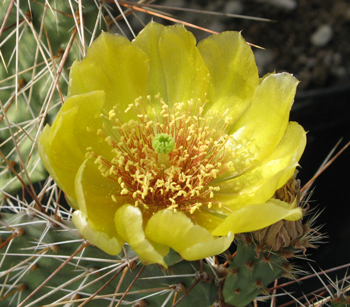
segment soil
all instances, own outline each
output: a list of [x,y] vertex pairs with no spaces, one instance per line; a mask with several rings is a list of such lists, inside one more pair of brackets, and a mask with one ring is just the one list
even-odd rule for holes
[[[235,18],[204,15],[191,12],[185,13],[171,11],[177,18],[220,32],[226,30],[242,31],[243,37],[249,42],[265,48],[266,50],[254,49],[259,69],[261,75],[273,71],[287,71],[294,74],[300,81],[299,90],[321,88],[337,85],[345,85],[350,83],[350,1],[344,0],[255,0],[205,1],[190,1],[176,1],[178,7],[184,7],[250,16],[270,19],[275,22],[266,22]],[[165,5],[174,5],[174,1],[163,1]],[[205,37],[206,33],[197,33],[198,38]]]
[[[274,70],[291,72],[301,81],[299,89],[322,88],[334,85],[349,84],[350,74],[350,2],[342,0],[298,0],[295,9],[288,10],[269,3],[244,1],[244,9],[242,13],[254,16],[269,18],[277,21],[276,23],[252,22],[247,20],[230,22],[225,23],[229,29],[241,30],[246,40],[265,48],[268,55],[263,56],[260,67],[261,74]],[[255,50],[258,55],[265,51]]]

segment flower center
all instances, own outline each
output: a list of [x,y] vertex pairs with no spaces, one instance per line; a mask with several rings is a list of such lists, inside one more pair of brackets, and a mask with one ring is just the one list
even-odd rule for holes
[[168,154],[174,149],[175,145],[174,139],[170,136],[169,135],[164,133],[160,133],[155,136],[152,142],[152,145],[155,151],[159,154]]
[[169,168],[171,165],[168,154],[174,149],[175,145],[174,139],[170,136],[169,135],[164,133],[161,133],[156,135],[153,139],[152,144],[153,149],[158,153],[158,164],[164,168]]
[[172,110],[157,94],[157,105],[161,105],[161,110],[157,112],[156,108],[149,108],[152,104],[152,98],[148,95],[146,104],[141,97],[129,106],[125,112],[133,111],[138,119],[124,122],[121,115],[117,116],[117,110],[111,110],[102,130],[97,131],[111,148],[114,158],[110,160],[99,155],[93,149],[88,155],[94,158],[102,176],[110,178],[118,183],[121,189],[120,194],[111,196],[114,201],[119,202],[121,196],[130,198],[126,202],[133,200],[135,206],[145,209],[150,209],[154,212],[163,209],[179,210],[192,213],[205,204],[209,209],[215,202],[211,201],[215,193],[220,188],[210,186],[210,182],[231,166],[230,156],[225,146],[229,138],[225,132],[227,128],[226,122],[210,112],[203,116],[203,107],[201,101],[174,104]]

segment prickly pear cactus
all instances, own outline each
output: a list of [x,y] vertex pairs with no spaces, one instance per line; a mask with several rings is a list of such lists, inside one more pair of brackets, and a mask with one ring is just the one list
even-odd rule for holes
[[[115,1],[24,1],[4,0],[0,7],[0,57],[1,61],[0,78],[0,195],[1,199],[0,232],[0,306],[117,306],[124,305],[137,307],[148,306],[162,307],[177,306],[225,307],[249,305],[261,293],[265,293],[269,284],[277,278],[284,277],[294,278],[290,260],[297,250],[313,247],[311,226],[307,223],[291,226],[284,222],[256,233],[236,236],[237,251],[227,264],[223,264],[215,257],[193,262],[185,261],[173,251],[166,258],[167,270],[158,265],[143,266],[133,251],[127,245],[119,256],[110,256],[92,245],[79,235],[71,221],[71,211],[64,207],[63,195],[51,179],[36,185],[32,185],[47,178],[47,174],[40,161],[35,144],[44,124],[51,121],[63,102],[67,91],[69,68],[73,61],[84,57],[87,47],[103,29],[107,30],[111,26],[122,32],[120,24],[112,19],[119,14]],[[292,194],[293,201],[298,193],[294,177],[288,187],[276,193],[275,198],[286,200]],[[331,306],[347,306],[350,299],[342,293],[331,298]],[[13,194],[22,187],[20,194]]]
[[153,266],[143,266],[137,258],[134,252],[126,247],[124,252],[117,256],[111,256],[85,242],[76,232],[71,222],[66,220],[56,221],[43,215],[33,215],[34,212],[24,211],[17,214],[2,213],[0,218],[2,238],[2,246],[0,283],[3,284],[1,302],[1,306],[34,306],[54,304],[61,305],[71,301],[72,306],[76,306],[91,299],[85,306],[109,306],[117,304],[125,294],[122,303],[140,307],[136,303],[147,302],[147,306],[170,306],[190,289],[185,298],[178,306],[209,306],[216,300],[217,292],[215,281],[217,274],[211,265],[199,261],[193,262],[184,261],[174,252],[168,255],[166,259],[169,269],[164,271],[159,265]]
[[223,293],[226,302],[238,307],[247,305],[259,294],[266,289],[269,284],[281,276],[284,271],[284,267],[289,264],[280,253],[274,254],[270,254],[269,252],[257,254],[257,250],[255,242],[248,243],[249,239],[245,238],[245,242],[242,240],[238,240],[237,245],[237,253],[233,261],[230,265],[230,272],[225,281],[223,289]]
[[[111,256],[91,245],[78,234],[70,219],[71,213],[54,206],[59,200],[59,194],[53,188],[51,206],[47,206],[43,213],[29,205],[26,210],[20,206],[10,206],[0,215],[1,252],[0,256],[2,293],[0,300],[5,306],[83,306],[119,306],[118,304],[134,306],[247,306],[261,293],[265,294],[270,283],[283,276],[293,278],[293,269],[289,261],[300,246],[296,242],[306,242],[307,233],[301,231],[288,243],[275,252],[266,238],[272,239],[268,228],[252,234],[243,234],[236,237],[237,250],[233,258],[229,257],[228,264],[221,264],[214,258],[194,262],[184,261],[175,251],[166,256],[167,270],[158,265],[143,266],[133,251],[126,246],[123,252],[117,256]],[[302,226],[299,220],[296,227],[300,230],[311,228]],[[279,190],[276,194],[282,198],[284,194]],[[293,184],[296,180],[292,178],[288,184]],[[280,237],[274,230],[275,237]],[[291,188],[285,187],[281,191]]]
[[0,37],[1,41],[0,98],[1,102],[0,129],[0,148],[3,156],[0,160],[1,166],[0,189],[6,192],[12,192],[22,187],[21,180],[16,179],[16,172],[26,184],[45,179],[47,175],[34,144],[45,122],[51,121],[51,114],[56,114],[62,102],[67,91],[69,67],[75,59],[81,58],[85,51],[88,43],[106,26],[102,16],[102,4],[96,4],[92,1],[84,2],[84,13],[81,19],[77,4],[70,6],[68,1],[22,1],[15,5],[13,1],[6,1],[1,4],[0,14],[1,32]]

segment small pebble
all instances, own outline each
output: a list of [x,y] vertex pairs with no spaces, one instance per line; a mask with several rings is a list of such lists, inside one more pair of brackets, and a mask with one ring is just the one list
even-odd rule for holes
[[165,6],[178,7],[186,7],[186,4],[184,0],[179,0],[175,1],[171,0],[166,0],[161,4]]
[[260,50],[256,50],[254,53],[256,60],[258,66],[265,66],[273,61],[274,57],[273,51],[268,49],[264,50],[258,49]]
[[265,0],[265,2],[267,2],[278,7],[288,10],[294,10],[297,6],[297,2],[294,0]]
[[224,24],[221,22],[215,19],[216,20],[214,20],[209,24],[208,29],[213,30],[211,31],[215,31],[219,33],[226,30]]
[[233,0],[226,2],[226,3],[224,7],[224,13],[233,14],[240,14],[242,13],[244,8],[242,2],[240,1]]
[[322,47],[329,43],[333,36],[333,31],[332,27],[328,24],[325,24],[321,26],[312,34],[311,39],[311,43],[316,47]]
[[256,50],[254,53],[256,61],[256,63],[258,67],[260,75],[264,75],[267,71],[267,67],[274,59],[274,54],[272,50],[267,49],[265,50]]

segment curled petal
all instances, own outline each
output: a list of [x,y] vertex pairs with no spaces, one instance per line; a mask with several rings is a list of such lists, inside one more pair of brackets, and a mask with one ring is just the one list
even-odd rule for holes
[[131,205],[126,204],[117,210],[115,214],[115,226],[118,233],[132,248],[139,256],[141,261],[146,264],[157,263],[167,267],[166,263],[165,263],[163,258],[169,251],[166,242],[164,245],[160,244],[154,244],[149,239],[145,237],[145,233],[143,227],[143,220],[142,213],[139,208]]
[[106,233],[110,237],[114,237],[118,236],[114,224],[114,215],[116,211],[124,203],[118,202],[119,198],[114,198],[118,201],[112,201],[112,195],[116,195],[120,194],[120,187],[116,185],[114,181],[107,177],[102,177],[96,166],[91,159],[86,159],[78,170],[75,179],[75,187],[77,203],[80,210],[88,220],[93,229]]
[[111,255],[116,255],[120,253],[125,242],[118,236],[111,238],[105,233],[97,230],[93,229],[88,221],[80,210],[77,210],[73,213],[72,220],[74,224],[82,235],[91,243],[95,245],[107,253]]
[[230,232],[237,233],[241,233],[253,231],[264,228],[277,222],[282,219],[293,221],[299,220],[303,216],[301,207],[296,207],[296,203],[289,204],[280,200],[275,199],[271,199],[263,204],[254,204],[240,208],[229,216],[211,233],[217,236],[226,234]]
[[200,259],[221,253],[227,249],[234,239],[234,235],[230,233],[226,236],[219,238],[213,237],[208,230],[200,226],[196,225],[182,212],[175,212],[171,210],[160,210],[151,217],[148,222],[146,228],[146,236],[155,242],[162,244],[166,244],[179,253],[185,260],[195,260]]
[[227,214],[222,214],[222,209],[220,213],[219,210],[218,206],[214,206],[210,209],[203,206],[200,210],[201,211],[197,210],[191,215],[195,218],[194,219],[198,225],[206,229],[210,232],[212,232],[217,226],[221,224],[223,220],[227,217]]
[[[92,145],[96,145],[100,150],[107,153],[103,148],[99,146],[100,140],[96,132],[101,127],[102,123],[100,115],[105,96],[104,91],[98,91],[71,97],[64,103],[52,126],[47,125],[39,139],[38,144],[39,153],[45,166],[61,189],[73,199],[75,199],[74,181],[76,173],[85,159],[86,148]],[[90,129],[88,132],[87,127]]]

